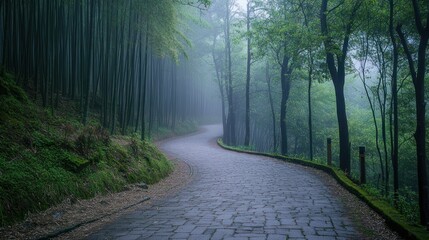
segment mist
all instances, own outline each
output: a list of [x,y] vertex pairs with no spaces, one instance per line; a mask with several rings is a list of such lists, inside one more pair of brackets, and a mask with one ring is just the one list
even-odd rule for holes
[[[424,130],[416,125],[416,105],[413,90],[413,83],[406,55],[399,53],[399,58],[393,58],[395,53],[388,32],[389,16],[381,15],[377,23],[370,23],[367,15],[387,6],[365,3],[368,11],[358,7],[360,16],[352,16],[350,33],[340,32],[346,27],[349,15],[328,16],[324,21],[319,18],[320,6],[312,2],[244,1],[213,1],[209,9],[201,14],[201,21],[208,25],[198,37],[205,37],[204,45],[195,45],[195,49],[211,49],[209,64],[211,77],[217,81],[223,107],[223,143],[258,152],[267,152],[302,158],[325,164],[327,151],[326,142],[328,138],[332,139],[333,163],[349,174],[352,179],[359,179],[359,147],[366,147],[367,169],[367,183],[379,190],[381,195],[388,196],[393,192],[413,190],[418,191],[416,168],[416,146],[420,144],[411,136]],[[409,36],[410,45],[416,46],[415,37]],[[422,159],[418,165],[428,168]],[[396,46],[404,47],[404,43],[397,41]],[[353,6],[342,6],[345,11]],[[325,51],[333,47],[333,52]],[[425,89],[425,102],[428,95]],[[341,45],[346,40],[348,45]],[[427,144],[426,140],[419,145]],[[426,175],[419,171],[420,176]]]
[[[64,102],[69,103],[77,108],[79,122],[85,125],[95,122],[112,135],[137,135],[142,141],[151,140],[164,131],[180,132],[185,128],[213,124],[222,128],[222,142],[227,145],[250,151],[269,153],[308,160],[320,164],[327,164],[327,138],[332,140],[333,166],[339,169],[355,182],[359,182],[359,147],[366,146],[367,187],[405,213],[410,212],[408,220],[427,225],[429,213],[414,211],[417,207],[427,203],[427,121],[426,104],[429,94],[424,85],[428,83],[426,63],[428,27],[415,27],[412,7],[400,1],[393,6],[396,16],[390,15],[388,4],[383,1],[343,1],[337,5],[330,1],[313,1],[245,0],[181,1],[158,0],[138,1],[91,1],[85,0],[53,1],[49,0],[29,1],[20,0],[12,1],[0,1],[0,63],[2,70],[14,73],[18,84],[53,117]],[[417,1],[423,16],[429,16],[427,6]],[[429,25],[429,18],[423,25]]]

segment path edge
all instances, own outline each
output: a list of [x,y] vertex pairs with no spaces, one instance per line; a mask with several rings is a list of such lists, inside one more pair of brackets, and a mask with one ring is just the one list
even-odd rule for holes
[[64,227],[39,237],[33,239],[38,240],[46,240],[58,237],[66,233],[70,232],[83,226],[100,220],[106,217],[111,216],[125,210],[147,201],[150,200],[150,197],[144,197],[143,199],[139,201],[129,205],[123,207],[117,210],[110,213],[104,214],[98,217],[95,217],[88,220],[82,221],[78,223]]
[[302,159],[289,157],[277,154],[259,152],[241,149],[224,144],[221,137],[217,139],[217,144],[224,149],[236,152],[262,156],[276,159],[321,170],[329,174],[348,191],[356,196],[368,205],[372,209],[383,217],[390,228],[395,231],[403,237],[407,239],[413,239],[424,240],[429,239],[429,233],[422,225],[411,225],[405,220],[404,216],[386,202],[382,200],[370,195],[347,177],[345,173],[338,168],[321,164],[314,162]]

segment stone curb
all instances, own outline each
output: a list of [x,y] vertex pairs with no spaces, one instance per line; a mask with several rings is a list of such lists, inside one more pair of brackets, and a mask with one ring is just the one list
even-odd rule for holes
[[407,239],[412,239],[425,240],[429,239],[429,232],[422,226],[409,224],[404,217],[395,209],[383,200],[370,195],[362,189],[345,175],[340,169],[306,160],[296,158],[292,158],[277,154],[265,153],[239,149],[234,147],[228,146],[223,143],[222,138],[218,138],[217,142],[219,146],[227,150],[243,153],[268,157],[273,158],[292,163],[307,166],[321,170],[327,173],[337,180],[337,182],[343,186],[347,190],[363,201],[371,208],[383,217],[390,228],[398,233],[403,237]]

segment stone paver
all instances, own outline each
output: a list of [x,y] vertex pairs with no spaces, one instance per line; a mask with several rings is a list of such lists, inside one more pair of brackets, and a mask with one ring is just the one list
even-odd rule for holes
[[175,196],[158,203],[148,209],[139,210],[124,216],[88,238],[90,239],[231,239],[358,239],[360,235],[340,203],[320,181],[317,177],[294,165],[263,157],[226,151],[215,145],[214,138],[221,135],[220,126],[207,126],[203,133],[171,140],[162,144],[161,149],[167,154],[188,162],[193,168],[195,176],[193,181]]

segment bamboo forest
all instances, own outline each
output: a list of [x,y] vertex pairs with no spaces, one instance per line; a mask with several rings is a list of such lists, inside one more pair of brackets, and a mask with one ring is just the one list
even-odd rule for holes
[[428,82],[429,0],[0,0],[0,235],[6,239],[372,239],[429,239],[428,124],[427,102],[429,97]]

